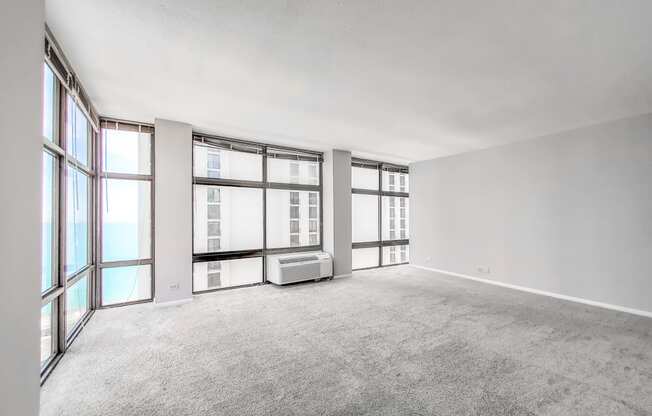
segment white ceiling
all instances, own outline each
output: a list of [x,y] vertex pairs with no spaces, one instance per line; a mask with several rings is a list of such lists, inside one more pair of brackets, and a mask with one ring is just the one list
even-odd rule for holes
[[290,0],[46,0],[47,20],[101,114],[151,123],[155,117],[184,121],[204,132],[318,149],[345,148],[358,155],[400,161],[415,161],[478,149],[652,111],[652,0],[617,0],[403,1],[357,0],[294,1]]

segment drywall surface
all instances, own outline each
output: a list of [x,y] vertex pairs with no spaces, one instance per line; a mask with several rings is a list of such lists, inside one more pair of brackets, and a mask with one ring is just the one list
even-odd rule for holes
[[322,206],[323,210],[322,215],[322,232],[323,238],[322,245],[324,251],[329,253],[334,257],[334,231],[333,208],[333,199],[334,195],[333,180],[333,151],[331,150],[323,153],[322,174]]
[[343,150],[332,150],[324,153],[323,174],[323,219],[324,251],[329,252],[333,257],[333,270],[334,276],[350,276],[352,268],[352,257],[351,246],[352,242],[351,203],[351,153]]
[[167,120],[156,119],[155,124],[155,265],[155,303],[192,299],[192,183],[192,129],[190,125]]
[[652,312],[652,168],[652,115],[648,114],[491,149],[411,164],[411,260],[413,264],[590,300]]
[[47,0],[47,17],[89,92],[91,100],[108,115],[144,121],[165,115],[193,124],[198,131],[229,137],[264,138],[274,143],[325,150],[336,148],[351,150],[361,157],[394,162],[423,160],[480,149],[652,111],[652,2],[648,0],[555,1],[525,0],[464,1],[456,0],[418,1],[330,1],[152,0],[115,2],[103,0]]
[[0,305],[0,375],[0,415],[37,416],[39,409],[39,328],[41,304],[40,292],[41,270],[41,229],[42,115],[42,89],[44,26],[44,5],[42,0],[11,0],[3,4],[0,16],[0,73],[5,81],[0,99],[0,141],[3,151],[3,160],[0,164],[0,192],[2,196],[0,207],[0,262],[2,269],[0,276],[0,292],[4,295]]
[[352,270],[352,216],[351,203],[352,199],[351,188],[351,152],[340,150],[333,150],[333,204],[334,244],[334,276],[342,276],[350,274]]

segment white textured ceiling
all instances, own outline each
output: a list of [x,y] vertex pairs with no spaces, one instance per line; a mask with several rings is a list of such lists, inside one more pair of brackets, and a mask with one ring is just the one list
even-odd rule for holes
[[420,160],[473,150],[652,111],[652,1],[642,0],[383,1],[201,0],[46,0],[47,21],[80,76],[96,106],[103,115],[148,122],[157,117],[183,121],[204,132],[319,149],[342,148],[360,155],[399,161]]

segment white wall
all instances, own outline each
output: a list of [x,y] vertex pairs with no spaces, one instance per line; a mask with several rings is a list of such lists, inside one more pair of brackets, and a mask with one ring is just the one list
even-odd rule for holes
[[[652,312],[652,156],[652,114],[566,132],[516,144],[411,164],[411,262],[415,264],[584,299]],[[490,267],[490,274],[480,274],[477,267]]]
[[44,24],[44,6],[42,0],[10,0],[2,4],[0,15],[0,74],[3,81],[0,97],[0,135],[3,157],[0,167],[0,192],[2,196],[0,207],[0,262],[2,269],[0,276],[0,292],[4,295],[0,304],[0,331],[2,338],[0,345],[0,415],[36,416],[39,410],[39,362],[41,243],[41,230],[42,118],[41,114]]
[[[190,299],[192,295],[192,185],[192,129],[190,125],[167,120],[156,119],[155,124],[155,287],[155,299],[156,303]],[[178,288],[172,288],[173,285],[178,285]]]

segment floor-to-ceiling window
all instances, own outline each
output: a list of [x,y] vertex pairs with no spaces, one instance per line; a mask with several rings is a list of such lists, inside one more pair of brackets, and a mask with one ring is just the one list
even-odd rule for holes
[[152,300],[153,294],[153,187],[153,162],[154,130],[151,125],[102,119],[101,124],[99,191],[99,257],[98,297],[100,306],[114,306]]
[[95,178],[94,153],[97,130],[97,119],[75,75],[69,70],[50,37],[46,37],[45,61],[43,68],[43,121],[42,198],[41,349],[41,372],[43,380],[80,331],[95,306],[93,292],[95,277],[94,224]]
[[201,292],[261,283],[266,280],[265,259],[267,255],[302,251],[321,250],[321,153],[268,146],[262,144],[195,134],[193,140],[193,292]]
[[352,265],[354,270],[405,263],[409,262],[409,174],[408,167],[354,158],[352,164]]

